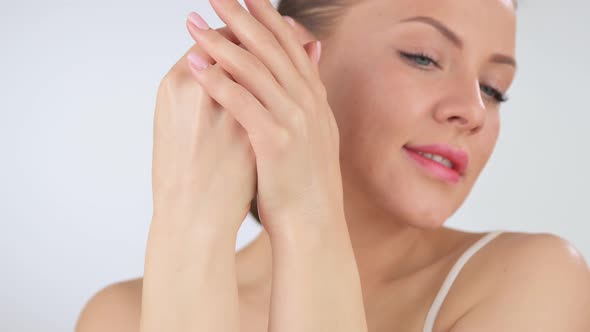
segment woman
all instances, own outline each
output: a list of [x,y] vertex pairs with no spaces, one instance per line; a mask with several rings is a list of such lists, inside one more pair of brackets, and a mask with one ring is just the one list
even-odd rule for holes
[[[493,151],[500,125],[500,105],[515,75],[515,5],[509,0],[394,0],[339,1],[283,0],[276,11],[266,0],[246,0],[249,13],[234,0],[211,0],[211,5],[228,27],[213,31],[199,16],[191,13],[187,28],[198,45],[188,51],[161,81],[155,113],[153,175],[154,211],[146,253],[144,278],[116,283],[98,292],[85,307],[78,321],[77,331],[351,331],[590,331],[590,321],[586,315],[590,302],[590,272],[580,253],[556,235],[502,232],[470,233],[441,226],[462,204]],[[265,228],[259,237],[235,255],[237,231],[250,208]]]

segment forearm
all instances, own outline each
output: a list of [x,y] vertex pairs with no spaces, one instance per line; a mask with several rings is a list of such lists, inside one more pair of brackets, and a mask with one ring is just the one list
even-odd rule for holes
[[239,331],[239,306],[235,267],[235,251],[236,235],[233,231],[216,228],[216,219],[208,215],[204,215],[200,218],[202,226],[193,225],[181,228],[181,221],[154,217],[150,227],[145,260],[140,327],[140,332],[150,332]]
[[333,229],[293,229],[288,232],[277,232],[271,236],[273,257],[273,269],[269,332],[297,332],[301,331],[312,332],[363,332],[367,330],[360,279],[356,262],[344,220],[341,225],[338,221]]

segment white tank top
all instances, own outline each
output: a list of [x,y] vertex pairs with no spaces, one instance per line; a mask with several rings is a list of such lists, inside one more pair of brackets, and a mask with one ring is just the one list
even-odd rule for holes
[[448,293],[454,281],[463,267],[472,256],[480,249],[504,231],[497,230],[487,234],[481,238],[464,252],[451,269],[443,283],[434,300],[427,315],[422,332],[432,332],[435,320],[444,300]]

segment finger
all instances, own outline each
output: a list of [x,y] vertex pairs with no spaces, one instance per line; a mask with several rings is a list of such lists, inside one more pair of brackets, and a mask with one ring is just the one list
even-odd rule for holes
[[[188,71],[188,62],[187,58],[188,54],[193,53],[193,52],[204,58],[204,59],[210,63],[215,63],[214,59],[197,44],[195,43],[192,47],[188,49],[185,53],[175,64],[171,69],[181,71],[179,72],[186,71],[190,74],[190,71]],[[216,29],[216,30],[229,41],[235,44],[239,44],[240,42],[230,29],[227,26]],[[187,30],[189,24],[187,21]]]
[[[312,89],[318,88],[319,78],[302,47],[295,33],[294,26],[285,23],[286,18],[282,16],[274,7],[270,1],[266,0],[244,0],[251,16],[253,17],[270,31],[277,40],[281,47],[288,56],[296,69]],[[239,22],[235,25],[240,26],[245,23]],[[290,20],[295,24],[293,19],[289,17]]]
[[[188,59],[189,54],[193,54],[203,59],[212,66],[220,67],[217,70],[229,79],[234,81],[234,78],[226,71],[217,64],[216,64],[214,59],[209,56],[199,45],[193,45],[174,66],[173,71],[182,76],[192,80],[195,80],[190,63]],[[203,94],[200,103],[207,103],[205,104],[199,104],[208,109],[221,109],[221,106],[212,98],[207,94]],[[223,33],[227,36],[228,40],[238,42],[232,34],[227,35],[229,30],[226,29]],[[190,93],[194,95],[194,89],[198,87],[191,84],[189,88],[191,91]],[[237,45],[243,48],[242,44]]]
[[247,132],[249,136],[257,138],[273,130],[276,126],[270,114],[250,92],[224,74],[220,66],[213,66],[197,56],[196,54],[192,53],[188,55],[190,69],[194,76],[199,82],[205,91],[227,111],[231,113]]
[[[253,94],[267,110],[280,117],[290,112],[296,105],[292,98],[288,95],[283,86],[280,85],[266,66],[253,54],[229,41],[219,34],[216,30],[210,29],[203,30],[189,23],[188,28],[194,39],[198,42],[202,49],[206,52],[230,74],[238,84],[245,88]],[[199,18],[198,14],[192,12],[190,16],[195,15]]]
[[[299,71],[292,60],[289,53],[298,54],[299,60],[296,62],[300,63],[304,60],[309,62],[302,47],[297,41],[290,26],[278,12],[274,11],[275,19],[270,30],[255,18],[235,0],[210,0],[212,6],[217,14],[227,25],[252,54],[256,56],[270,71],[275,78],[291,97],[296,100],[307,93],[310,88],[304,76],[310,70]],[[286,41],[287,50],[278,40],[279,38]],[[264,18],[266,22],[270,23],[268,18]],[[260,1],[260,5],[268,0]],[[285,34],[289,36],[287,41]]]

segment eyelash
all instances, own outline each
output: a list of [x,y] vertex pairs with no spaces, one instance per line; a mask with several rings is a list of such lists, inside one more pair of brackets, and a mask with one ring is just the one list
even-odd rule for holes
[[[484,88],[488,88],[491,90],[491,94],[487,94],[489,95],[498,103],[503,103],[509,100],[508,96],[502,94],[501,92],[494,88],[490,86],[484,85],[480,85],[480,87]],[[411,60],[420,59],[426,59],[440,68],[440,67],[437,62],[427,55],[423,53],[410,53],[400,52],[400,55],[406,58]]]

